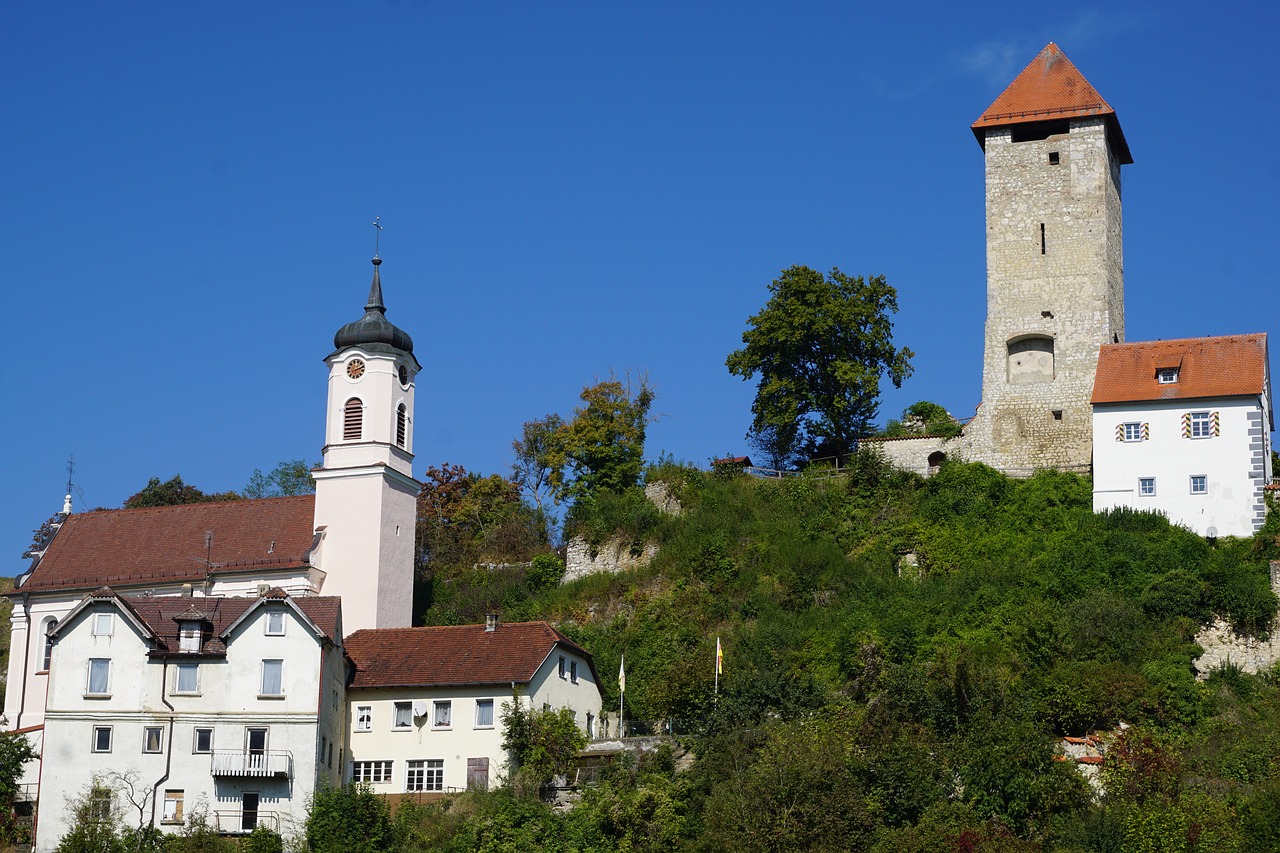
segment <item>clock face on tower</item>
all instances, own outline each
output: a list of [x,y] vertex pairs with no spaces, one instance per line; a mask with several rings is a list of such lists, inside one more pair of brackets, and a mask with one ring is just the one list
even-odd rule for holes
[[353,380],[361,378],[365,371],[365,363],[359,359],[354,359],[347,363],[346,370],[348,377]]
[[398,375],[400,384],[407,389],[408,386],[408,372],[406,366],[400,365],[398,369]]

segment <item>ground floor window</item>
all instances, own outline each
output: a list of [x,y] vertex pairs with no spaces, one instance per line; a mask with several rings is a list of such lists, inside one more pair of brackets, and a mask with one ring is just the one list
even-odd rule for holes
[[1156,492],[1156,483],[1155,478],[1151,477],[1139,478],[1139,495],[1144,497],[1151,496],[1155,496]]
[[443,759],[434,759],[432,760],[412,760],[407,762],[406,791],[443,791]]
[[241,823],[241,830],[248,832],[253,831],[257,826],[258,820],[259,798],[259,793],[255,792],[244,792],[242,796]]
[[175,790],[171,789],[165,791],[162,818],[163,823],[182,823],[184,819],[184,790]]
[[353,763],[352,781],[362,783],[383,783],[391,781],[392,775],[392,761],[386,760],[384,761],[357,761]]

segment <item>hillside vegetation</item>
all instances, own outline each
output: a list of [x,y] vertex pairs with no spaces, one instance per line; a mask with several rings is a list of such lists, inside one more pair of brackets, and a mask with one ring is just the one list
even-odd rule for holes
[[[1280,850],[1280,682],[1225,670],[1200,683],[1194,678],[1195,633],[1216,612],[1254,635],[1270,631],[1277,604],[1267,581],[1267,558],[1277,558],[1277,513],[1257,539],[1208,542],[1156,515],[1127,511],[1092,514],[1089,480],[1048,471],[1018,482],[980,465],[949,463],[929,481],[892,469],[865,452],[849,477],[765,481],[663,465],[647,475],[665,481],[684,506],[680,517],[662,516],[637,491],[601,495],[575,505],[566,526],[598,543],[613,534],[662,546],[647,569],[546,588],[521,570],[461,570],[433,580],[428,622],[474,621],[495,608],[505,621],[546,618],[594,654],[607,709],[617,714],[619,660],[626,653],[626,719],[673,722],[697,757],[691,770],[675,774],[668,755],[621,767],[566,814],[505,793],[467,795],[432,809],[414,848],[458,850],[738,850],[1011,851]],[[1113,744],[1103,769],[1109,795],[1096,798],[1071,764],[1054,759],[1057,738],[1113,729],[1130,726]],[[716,636],[726,649],[719,695],[713,693]]]

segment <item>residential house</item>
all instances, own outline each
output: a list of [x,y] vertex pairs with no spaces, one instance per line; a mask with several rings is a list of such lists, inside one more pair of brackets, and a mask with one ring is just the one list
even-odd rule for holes
[[285,830],[305,817],[307,799],[316,786],[341,784],[345,712],[343,689],[350,665],[342,649],[340,600],[330,596],[295,597],[275,588],[258,597],[122,597],[108,587],[84,597],[52,630],[44,735],[40,811],[37,818],[35,851],[53,851],[68,828],[67,799],[84,795],[95,778],[117,798],[130,798],[115,805],[130,819],[175,832],[192,808],[205,811],[211,824],[225,833],[247,832],[259,825]]
[[509,758],[502,746],[502,706],[517,692],[533,709],[570,709],[588,737],[594,735],[603,703],[592,655],[544,622],[499,624],[494,616],[483,625],[360,630],[346,638],[346,648],[356,667],[348,689],[350,763],[347,778],[366,783],[378,794],[435,793],[487,787],[499,780]]
[[1250,536],[1262,525],[1265,515],[1264,491],[1273,478],[1270,435],[1274,427],[1267,336],[1261,334],[1102,345],[1093,392],[1094,511],[1122,506],[1159,511],[1202,536]]

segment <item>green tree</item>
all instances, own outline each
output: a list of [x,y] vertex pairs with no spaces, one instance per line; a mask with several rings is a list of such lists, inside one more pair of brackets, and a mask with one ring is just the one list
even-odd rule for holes
[[961,433],[963,427],[941,405],[927,401],[919,401],[903,411],[901,419],[889,421],[882,434],[891,437],[898,436],[921,435],[955,437]]
[[560,458],[557,438],[564,424],[563,420],[558,414],[552,413],[540,419],[526,422],[523,426],[521,437],[512,443],[515,461],[512,467],[512,480],[526,497],[542,512],[548,512],[547,502],[555,499],[555,494],[551,487],[551,475]]
[[835,268],[826,276],[805,266],[791,266],[769,285],[771,296],[765,308],[748,320],[749,327],[742,337],[744,347],[731,353],[725,361],[730,373],[746,380],[759,375],[749,439],[775,461],[795,461],[799,458],[848,454],[858,437],[869,433],[877,412],[881,375],[887,375],[896,387],[912,373],[910,349],[894,349],[890,314],[897,312],[896,292],[883,277],[848,277]]
[[122,505],[128,509],[235,500],[241,499],[241,495],[235,492],[207,493],[184,482],[179,474],[162,483],[157,477],[152,477],[141,491],[131,496]]
[[544,457],[549,467],[548,484],[559,501],[576,500],[601,492],[620,493],[637,484],[641,474],[647,425],[653,421],[649,413],[656,394],[643,376],[635,382],[612,377],[584,388],[579,396],[584,405],[575,409],[573,418],[560,426],[550,438],[550,446]]
[[367,785],[352,784],[339,788],[324,788],[316,790],[310,799],[305,826],[306,842],[310,853],[382,853],[395,848],[395,832],[386,801],[373,793]]
[[26,735],[8,733],[0,735],[0,842],[15,843],[23,840],[24,829],[17,826],[14,817],[13,805],[17,794],[17,779],[21,776],[24,766],[30,761],[38,757]]
[[571,709],[563,708],[556,710],[534,710],[517,691],[513,694],[512,701],[502,705],[503,746],[512,758],[508,782],[517,793],[524,795],[536,794],[552,782],[555,777],[567,775],[574,759],[587,743],[586,733],[578,726]]
[[302,459],[280,461],[271,472],[265,474],[259,469],[255,469],[243,491],[244,498],[259,498],[311,494],[315,493],[315,482],[310,472],[312,467],[319,467],[319,463],[310,466]]
[[417,546],[421,568],[430,565],[432,572],[447,568],[468,567],[478,562],[513,562],[527,560],[538,549],[545,546],[547,537],[545,517],[522,501],[516,484],[497,475],[483,476],[466,470],[463,466],[446,463],[426,469],[418,499],[417,520]]

